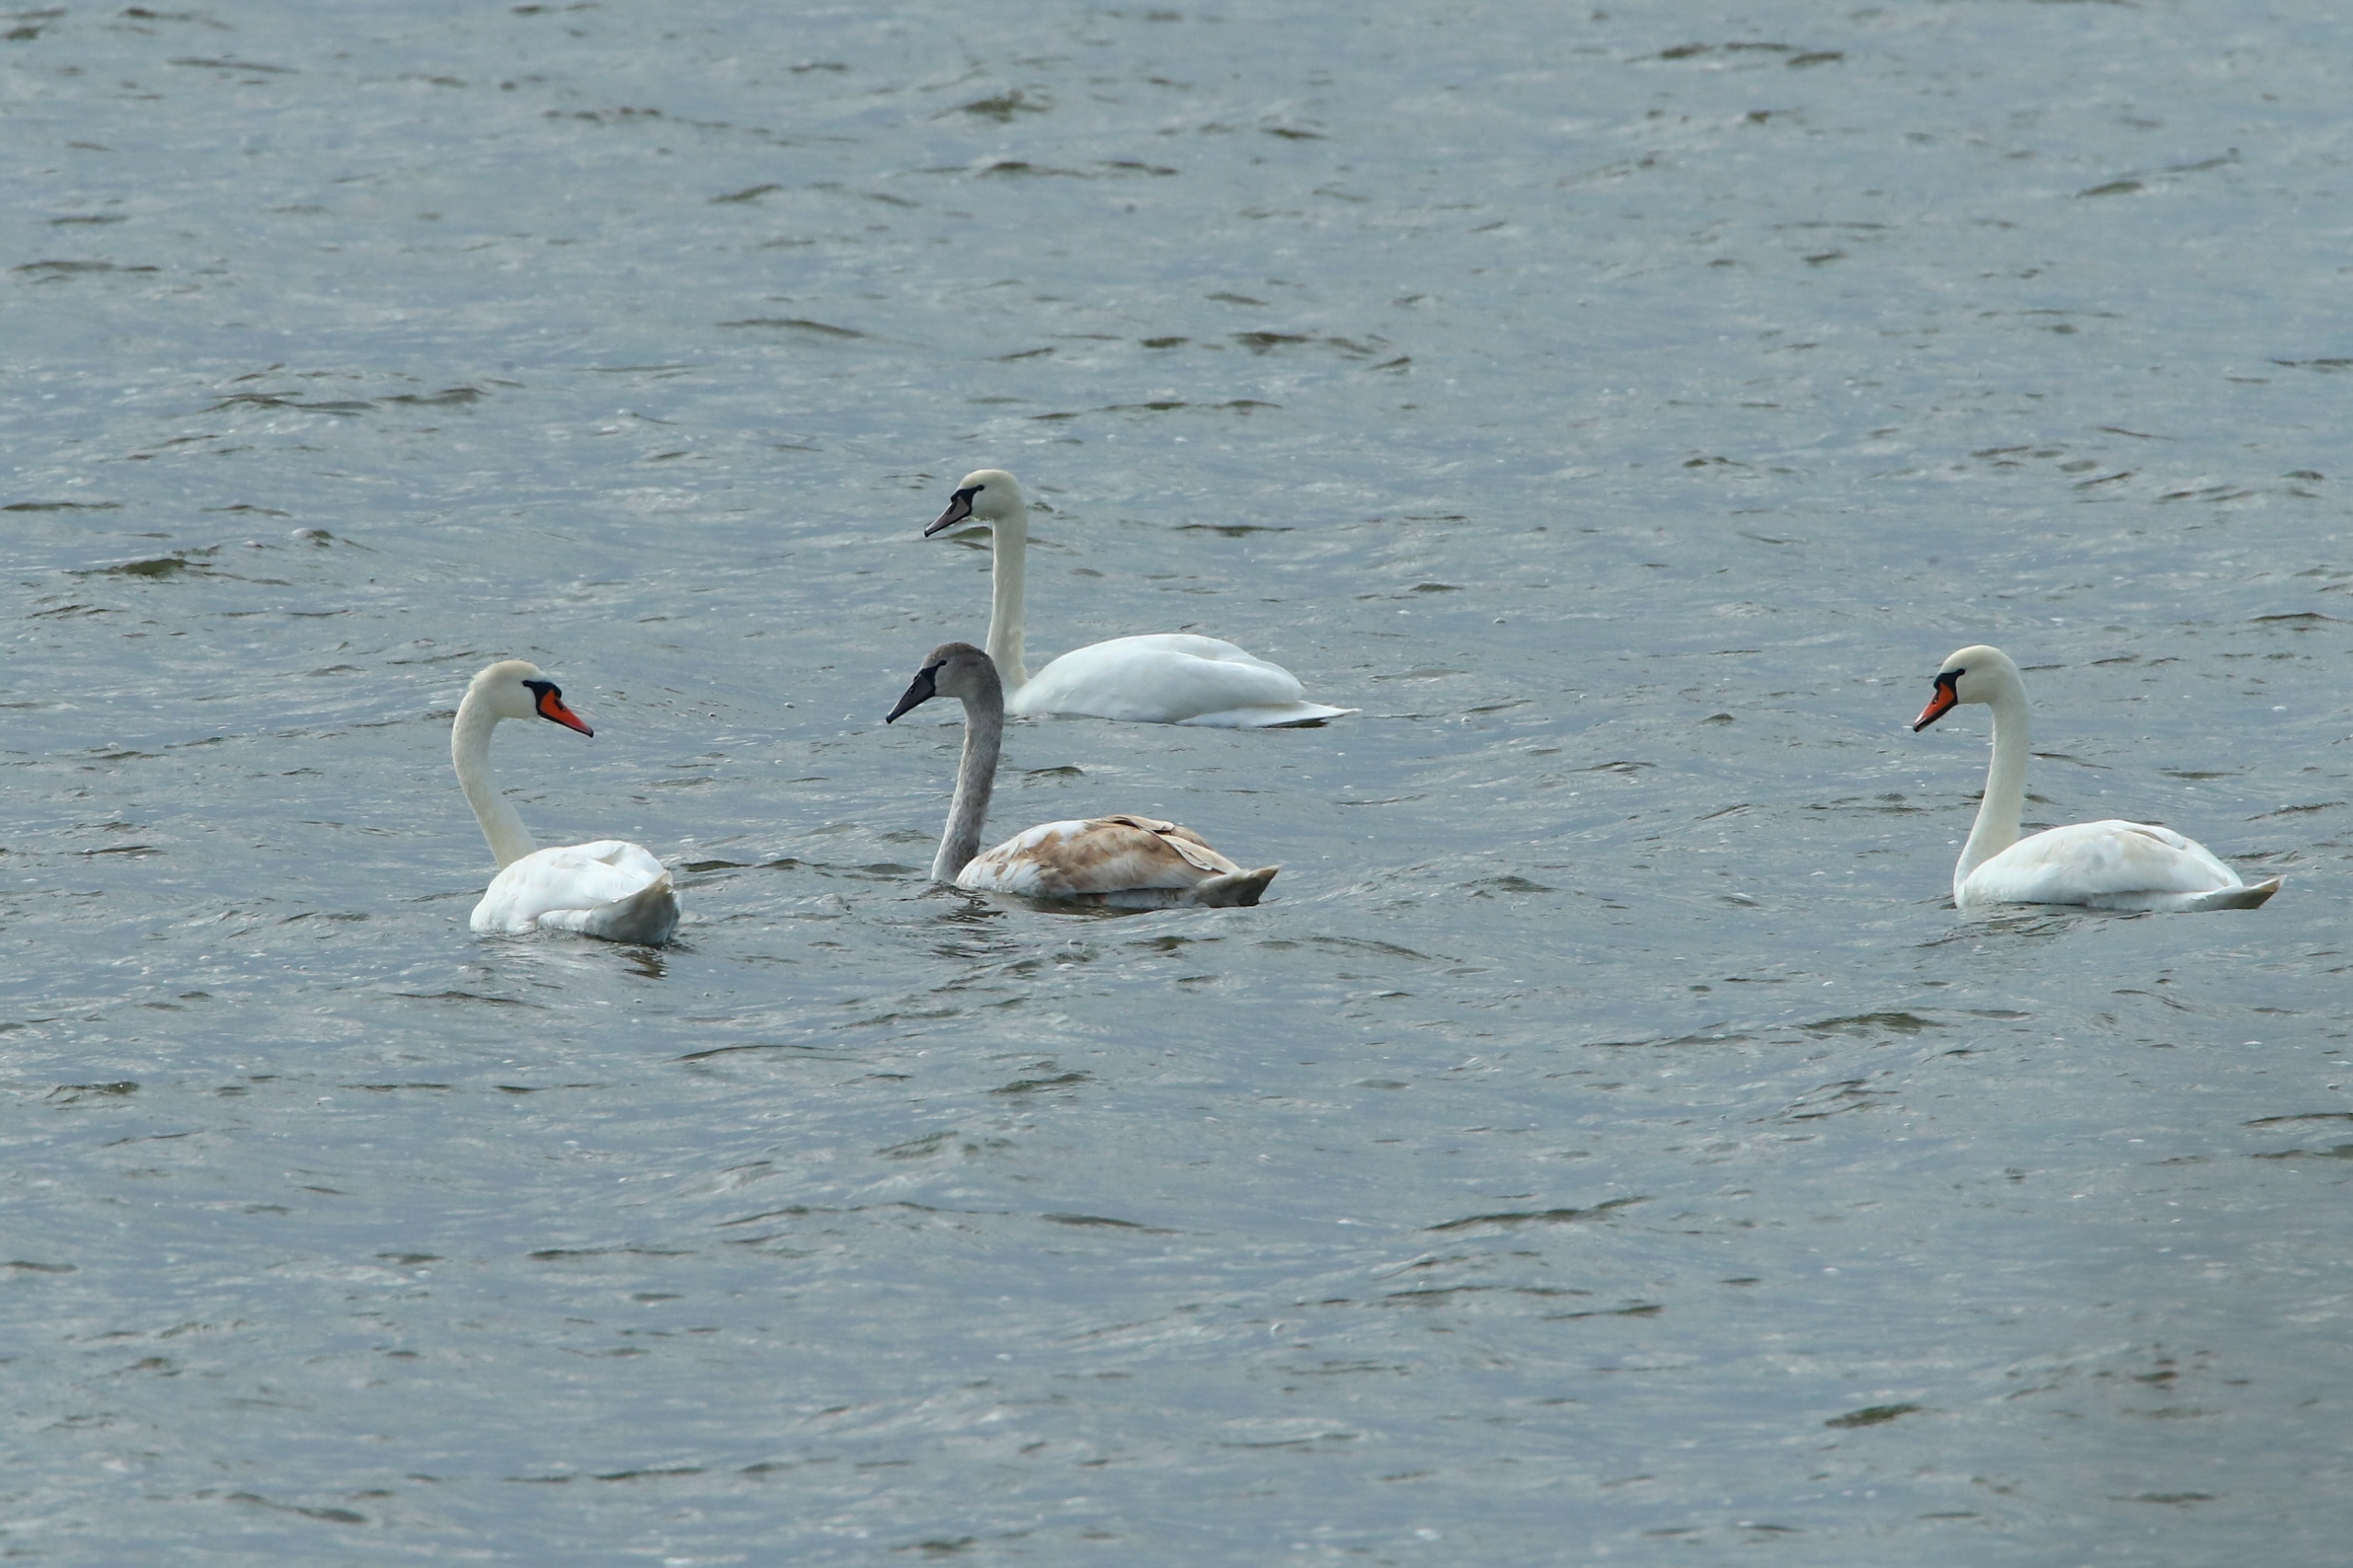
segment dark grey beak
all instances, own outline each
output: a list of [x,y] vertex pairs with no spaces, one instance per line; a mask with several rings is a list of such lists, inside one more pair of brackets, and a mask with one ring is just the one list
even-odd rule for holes
[[920,671],[892,710],[885,717],[886,725],[937,696],[934,677],[936,670],[935,666]]
[[967,490],[955,493],[949,505],[937,519],[925,529],[925,537],[929,537],[969,519],[972,513],[972,498],[974,492]]

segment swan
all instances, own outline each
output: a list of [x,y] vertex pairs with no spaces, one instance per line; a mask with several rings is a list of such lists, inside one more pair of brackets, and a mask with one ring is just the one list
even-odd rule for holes
[[1186,633],[1144,634],[1112,639],[1066,653],[1030,676],[1023,659],[1025,570],[1029,510],[1017,481],[1006,470],[983,469],[968,474],[958,485],[946,510],[924,531],[927,538],[972,518],[990,525],[993,536],[993,604],[986,648],[1013,689],[1005,700],[1006,711],[1022,716],[1087,716],[1120,721],[1245,728],[1310,725],[1359,710],[1305,700],[1301,682],[1288,671],[1221,640]]
[[1030,828],[983,854],[978,849],[999,757],[1006,703],[996,666],[987,653],[968,643],[951,642],[934,649],[885,722],[890,723],[937,695],[959,698],[966,710],[966,731],[952,804],[931,872],[933,880],[971,891],[1007,892],[1044,900],[1125,908],[1256,904],[1280,868],[1270,866],[1245,872],[1190,830],[1171,823],[1128,815],[1050,823]]
[[2029,754],[2029,708],[2020,672],[2009,657],[1991,646],[1972,645],[1951,654],[1936,676],[1934,695],[1912,727],[1916,733],[1961,703],[1993,707],[1993,756],[1978,815],[1955,869],[1952,896],[1960,908],[1993,903],[2072,904],[2115,910],[2200,911],[2259,906],[2280,888],[2279,878],[2250,886],[2205,847],[2166,827],[2112,820],[2055,827],[2021,838],[2019,829]]
[[493,663],[474,676],[457,712],[451,737],[452,764],[500,869],[472,914],[471,928],[477,933],[523,934],[538,929],[563,930],[619,941],[657,945],[668,939],[680,915],[669,873],[651,853],[636,844],[612,840],[540,849],[494,783],[488,760],[492,732],[501,720],[540,717],[591,736],[593,729],[565,705],[558,687],[527,660]]

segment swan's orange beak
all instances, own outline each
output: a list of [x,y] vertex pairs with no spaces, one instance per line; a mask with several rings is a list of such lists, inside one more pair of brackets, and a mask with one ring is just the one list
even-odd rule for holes
[[1915,733],[1926,728],[1957,705],[1957,675],[1945,675],[1938,677],[1934,696],[1912,726]]
[[565,705],[559,689],[551,685],[540,691],[537,705],[540,716],[586,735],[594,736],[593,728]]
[[953,494],[950,504],[937,519],[925,529],[925,537],[929,537],[966,520],[972,517],[973,490],[960,490]]

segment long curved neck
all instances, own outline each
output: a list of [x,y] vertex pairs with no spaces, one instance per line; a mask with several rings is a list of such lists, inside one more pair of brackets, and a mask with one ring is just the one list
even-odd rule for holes
[[935,881],[952,883],[965,866],[979,853],[982,833],[993,790],[994,778],[1000,756],[1004,721],[1004,700],[1001,686],[993,681],[981,696],[965,699],[966,726],[956,786],[948,821],[931,871]]
[[1029,680],[1024,659],[1024,607],[1028,514],[1026,502],[1017,497],[1005,516],[993,521],[992,610],[985,648],[1008,688],[1017,690]]
[[2013,845],[2018,840],[2029,751],[2029,725],[2028,703],[2023,689],[2013,685],[1998,694],[1993,704],[1992,757],[1978,815],[1955,869],[1956,890],[1978,866]]
[[490,735],[500,717],[471,689],[460,706],[452,730],[451,755],[457,776],[500,869],[536,851],[537,845],[517,814],[497,789],[489,762]]

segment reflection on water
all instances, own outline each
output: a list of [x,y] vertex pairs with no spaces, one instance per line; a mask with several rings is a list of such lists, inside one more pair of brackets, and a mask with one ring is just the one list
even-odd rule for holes
[[[1341,1557],[1402,1562],[1658,1561],[1778,1543],[1815,1562],[2329,1561],[2347,1528],[2341,1339],[2347,780],[2336,236],[2322,213],[2347,48],[2332,12],[2065,6],[1643,12],[933,8],[767,17],[732,8],[358,7],[335,27],[262,1],[220,13],[29,11],[10,23],[3,313],[20,395],[6,405],[9,654],[0,702],[0,1085],[15,1103],[6,1209],[9,1551],[59,1562],[474,1555],[499,1562]],[[946,483],[983,462],[1013,466],[1037,497],[1035,658],[1148,625],[1228,635],[1363,712],[1332,727],[1253,733],[1061,721],[1011,726],[1003,778],[1051,816],[1148,812],[1284,865],[1257,909],[1057,912],[926,886],[955,733],[878,722],[924,649],[983,630],[988,555],[915,538]],[[2030,816],[2164,820],[2288,888],[2261,913],[2182,919],[1949,907],[1979,774],[1904,731],[1944,651],[1983,638],[2027,665],[2046,735]],[[687,925],[663,950],[466,932],[488,865],[447,760],[463,680],[499,655],[558,670],[599,736],[515,797],[551,843],[589,827],[646,843],[679,872]]]

